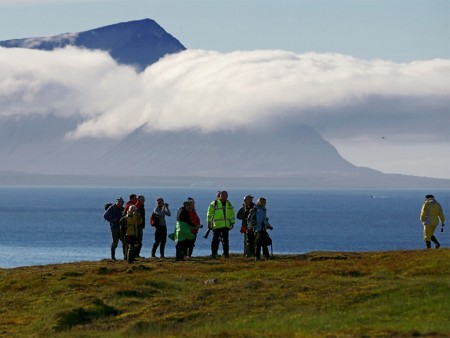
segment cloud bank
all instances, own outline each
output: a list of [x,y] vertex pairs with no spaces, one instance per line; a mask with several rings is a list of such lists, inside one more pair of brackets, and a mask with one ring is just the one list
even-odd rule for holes
[[449,123],[438,123],[430,129],[430,121],[449,120],[450,60],[437,59],[400,64],[381,60],[363,60],[340,54],[294,53],[279,50],[239,51],[228,53],[200,50],[189,50],[166,57],[139,74],[131,67],[117,65],[107,53],[69,48],[52,51],[0,48],[0,119],[18,119],[30,116],[51,116],[77,118],[80,123],[67,137],[77,139],[86,137],[105,138],[121,138],[143,125],[148,130],[179,130],[195,128],[203,132],[249,128],[268,128],[275,124],[296,123],[309,125],[331,139],[362,139],[383,133],[398,139],[429,137],[439,140],[448,139]]
[[288,125],[307,125],[315,129],[335,146],[346,159],[355,164],[385,171],[432,177],[449,177],[450,165],[447,154],[450,149],[450,60],[437,59],[405,63],[397,63],[380,60],[363,60],[340,54],[323,54],[315,53],[297,54],[280,50],[239,51],[228,53],[200,50],[188,50],[178,54],[167,56],[138,74],[132,67],[117,65],[107,53],[70,47],[53,51],[0,48],[0,123],[36,117],[68,119],[79,123],[65,135],[68,140],[88,138],[122,138],[141,126],[149,132],[157,130],[197,130],[204,133],[220,130],[241,130],[250,128],[266,131],[270,141],[270,127]]

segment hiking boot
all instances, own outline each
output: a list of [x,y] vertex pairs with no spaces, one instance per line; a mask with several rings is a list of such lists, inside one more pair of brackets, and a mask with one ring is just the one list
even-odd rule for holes
[[216,254],[212,254],[210,257],[210,258],[215,259],[217,259],[218,258]]
[[439,249],[440,247],[440,243],[438,243],[435,245],[435,249]]

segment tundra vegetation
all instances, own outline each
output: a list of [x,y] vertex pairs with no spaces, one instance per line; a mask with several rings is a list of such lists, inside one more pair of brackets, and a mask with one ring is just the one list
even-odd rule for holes
[[53,265],[0,269],[1,306],[0,311],[0,336],[11,337],[141,337],[380,337],[450,337],[450,249],[350,253],[340,252],[315,252],[299,255],[276,255],[274,260],[256,262],[233,254],[230,259],[210,259],[202,256],[177,263],[174,259],[144,259],[130,265],[122,261],[81,262]]

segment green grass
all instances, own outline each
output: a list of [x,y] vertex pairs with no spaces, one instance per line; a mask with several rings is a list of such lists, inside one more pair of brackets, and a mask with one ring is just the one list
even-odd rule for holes
[[433,250],[351,253],[316,252],[304,255],[277,256],[273,261],[257,262],[236,256],[228,260],[200,258],[178,263],[174,259],[158,260],[143,260],[131,265],[124,262],[99,261],[8,269],[0,269],[0,288],[2,303],[0,310],[0,336],[17,337],[29,336],[82,337],[339,337],[409,337],[413,336],[450,337],[450,249]]

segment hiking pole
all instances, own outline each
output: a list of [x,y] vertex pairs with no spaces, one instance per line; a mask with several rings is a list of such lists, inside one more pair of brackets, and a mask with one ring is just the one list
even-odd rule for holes
[[211,230],[209,227],[208,229],[204,236],[202,236],[206,239],[207,239],[211,231]]
[[445,224],[443,222],[441,225],[441,232],[445,231],[444,230],[444,228]]

